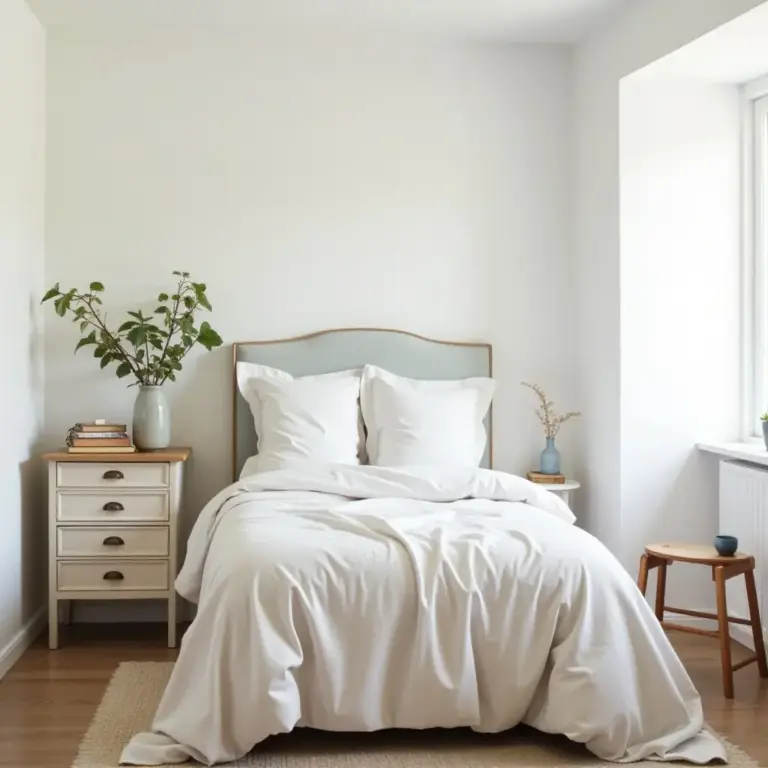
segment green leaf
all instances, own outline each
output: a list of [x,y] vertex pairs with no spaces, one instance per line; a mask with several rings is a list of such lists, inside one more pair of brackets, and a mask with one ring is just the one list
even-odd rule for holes
[[105,290],[104,286],[101,282],[95,281],[90,283],[89,290],[92,292],[102,292]]
[[137,325],[126,334],[128,339],[135,348],[146,343],[147,339],[147,333],[146,328],[142,325]]
[[171,372],[171,373],[168,374],[168,379],[173,382],[177,381],[176,380],[175,374]]
[[224,343],[221,337],[207,322],[203,322],[200,327],[200,331],[196,340],[209,351],[215,347],[221,346]]
[[118,333],[121,333],[130,329],[137,325],[137,321],[125,321],[118,329]]
[[53,287],[46,292],[41,301],[41,304],[48,301],[53,298],[60,295],[59,283],[57,282],[54,287]]
[[155,309],[154,313],[157,314],[170,314],[170,309],[166,306],[159,306]]
[[211,312],[212,308],[208,300],[205,292],[206,290],[206,285],[202,283],[193,283],[193,288],[195,292],[196,298],[200,305]]
[[182,333],[186,335],[195,336],[197,335],[196,329],[194,327],[194,320],[191,314],[187,314],[182,317],[179,322],[179,327]]
[[174,270],[172,273],[173,275],[180,276],[183,274],[179,271]]
[[141,322],[143,322],[145,318],[143,316],[141,312],[142,311],[135,312],[137,311],[129,311],[126,313],[130,316],[135,318]]
[[181,276],[185,278],[189,278],[190,274],[189,272],[181,272]]
[[163,345],[159,340],[152,338],[154,339],[150,339],[150,345],[159,350],[163,349]]
[[80,323],[80,331],[83,332],[86,330],[89,325],[89,321],[85,320]]
[[84,346],[98,343],[97,342],[95,336],[95,332],[93,332],[87,336],[80,339],[77,344],[75,348],[75,353]]
[[78,306],[74,311],[74,315],[73,322],[81,318],[87,313],[86,307],[82,306]]
[[94,358],[102,358],[106,355],[108,351],[108,347],[103,344],[98,344],[94,352]]
[[122,362],[118,367],[116,371],[117,378],[122,378],[131,374],[132,372],[132,368],[128,362]]
[[113,356],[111,354],[107,353],[101,359],[100,365],[101,369],[103,369],[113,360]]
[[164,302],[168,301],[169,295],[163,292],[158,295],[158,301],[163,302]]
[[192,309],[195,305],[195,299],[194,299],[190,296],[185,296],[183,301],[186,308],[188,309]]

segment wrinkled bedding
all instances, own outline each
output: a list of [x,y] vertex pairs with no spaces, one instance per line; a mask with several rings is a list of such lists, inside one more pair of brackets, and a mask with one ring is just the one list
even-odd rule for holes
[[607,761],[682,760],[701,763],[726,756],[720,743],[704,729],[700,698],[654,615],[625,570],[596,539],[572,524],[575,518],[559,498],[519,477],[489,470],[360,467],[313,464],[255,475],[226,488],[204,508],[191,534],[186,561],[176,583],[179,594],[199,604],[150,732],[133,737],[120,762],[141,765],[182,762],[191,757],[207,765],[237,759],[269,736],[303,726],[339,731],[468,726],[479,732],[497,732],[523,722],[546,732],[564,734]]

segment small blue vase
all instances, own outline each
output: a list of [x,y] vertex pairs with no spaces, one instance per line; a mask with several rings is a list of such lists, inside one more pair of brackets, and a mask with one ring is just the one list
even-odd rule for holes
[[553,437],[546,437],[546,446],[540,456],[540,472],[543,474],[549,474],[554,475],[560,473],[560,454],[555,446]]
[[715,537],[714,546],[719,556],[728,557],[735,555],[738,548],[738,540],[736,537],[727,535],[719,535]]

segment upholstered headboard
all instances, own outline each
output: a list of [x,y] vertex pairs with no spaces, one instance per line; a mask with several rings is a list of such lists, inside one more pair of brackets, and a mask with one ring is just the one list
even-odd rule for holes
[[[492,349],[490,344],[480,343],[437,341],[399,330],[367,328],[349,328],[322,331],[304,336],[280,340],[233,343],[233,478],[237,479],[245,461],[257,453],[257,441],[249,406],[238,390],[236,378],[236,364],[241,361],[261,364],[281,369],[295,376],[318,374],[359,367],[369,364],[379,366],[399,375],[417,379],[458,379],[480,376],[490,376],[492,372]],[[492,420],[490,410],[486,420],[488,444],[481,466],[490,467],[492,463]]]

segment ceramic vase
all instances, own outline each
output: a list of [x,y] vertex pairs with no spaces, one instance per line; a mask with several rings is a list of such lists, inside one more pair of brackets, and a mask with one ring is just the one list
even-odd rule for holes
[[738,548],[738,540],[736,537],[728,535],[719,535],[715,537],[714,546],[719,556],[728,557],[733,556],[736,552]]
[[768,421],[761,421],[764,444],[768,450]]
[[546,437],[546,446],[540,456],[540,472],[543,474],[560,474],[560,454],[555,446],[554,437]]
[[133,442],[139,450],[158,450],[170,446],[171,436],[170,410],[161,386],[141,385],[134,405],[133,420]]

